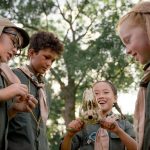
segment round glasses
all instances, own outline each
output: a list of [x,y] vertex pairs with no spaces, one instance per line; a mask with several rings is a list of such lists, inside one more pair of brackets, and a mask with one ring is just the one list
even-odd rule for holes
[[18,55],[16,56],[20,55],[21,51],[21,44],[19,38],[17,34],[17,32],[9,30],[6,29],[6,31],[4,28],[3,33],[9,34],[10,36],[10,38],[13,44],[13,48],[16,48],[17,49],[17,53],[14,55]]

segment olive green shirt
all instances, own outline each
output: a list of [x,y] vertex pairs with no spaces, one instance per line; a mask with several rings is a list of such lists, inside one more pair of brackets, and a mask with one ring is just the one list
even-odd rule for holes
[[145,103],[145,123],[144,132],[144,136],[142,150],[150,150],[150,83],[148,83],[146,96]]
[[[7,107],[7,102],[0,101],[0,150],[6,150],[7,148],[7,139],[6,139],[7,137],[8,123]],[[0,89],[5,88],[4,79],[0,74]]]
[[[145,87],[146,88],[145,103],[145,118],[144,133],[142,147],[142,149],[140,150],[150,150],[150,139],[149,141],[150,137],[150,83],[149,79],[147,80],[145,81],[147,82],[143,82],[143,80],[141,80],[140,85],[141,87]],[[150,63],[149,61],[144,67],[143,69],[147,74],[147,71],[145,70],[149,69]]]
[[[19,113],[11,120],[10,121],[9,125],[8,138],[8,150],[49,150],[48,141],[46,134],[46,126],[41,119],[41,122],[40,120],[39,127],[37,126],[37,122],[40,116],[40,108],[39,104],[41,104],[38,102],[38,105],[33,111],[34,116],[30,113],[23,112]],[[31,94],[38,100],[39,100],[38,92],[38,88],[23,72],[19,69],[15,69],[14,72],[19,78],[21,81],[21,83],[25,84],[28,86],[30,93]],[[36,122],[35,120],[36,117]]]
[[[99,123],[94,125],[88,125],[74,136],[72,140],[72,146],[71,150],[79,150],[77,149],[84,150],[94,150],[94,145],[96,134],[96,133],[100,127]],[[125,150],[125,146],[121,141],[119,137],[114,133],[110,132],[108,132],[109,138],[109,150]],[[121,120],[119,121],[118,122],[119,126],[129,135],[133,138],[135,138],[135,135],[132,124],[125,120]]]

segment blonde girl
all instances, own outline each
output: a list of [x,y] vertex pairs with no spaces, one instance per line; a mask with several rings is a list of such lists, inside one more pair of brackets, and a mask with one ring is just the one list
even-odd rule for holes
[[150,148],[150,114],[150,83],[149,85],[150,77],[150,1],[143,1],[134,6],[130,11],[121,18],[120,19],[118,23],[117,30],[122,41],[126,48],[126,53],[130,55],[137,61],[141,64],[144,65],[144,75],[140,83],[140,87],[135,108],[134,121],[136,133],[136,139],[138,143],[138,150],[149,150]]

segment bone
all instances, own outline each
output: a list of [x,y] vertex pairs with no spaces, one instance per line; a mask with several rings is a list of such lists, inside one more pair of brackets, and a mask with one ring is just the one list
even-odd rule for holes
[[80,111],[80,116],[83,121],[87,124],[94,124],[99,122],[102,118],[101,112],[102,110],[100,105],[97,101],[96,99],[92,88],[89,88],[85,89],[85,90],[83,94],[83,98],[82,105]]

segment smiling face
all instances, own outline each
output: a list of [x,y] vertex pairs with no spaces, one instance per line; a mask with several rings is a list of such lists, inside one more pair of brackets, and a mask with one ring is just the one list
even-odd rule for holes
[[124,45],[125,45],[127,54],[131,55],[135,60],[140,62],[141,64],[145,64],[150,61],[150,41],[149,41],[147,33],[142,26],[138,25],[139,26],[131,25],[126,21],[125,21],[120,25],[119,34],[119,35]]
[[9,35],[5,34],[2,34],[0,38],[0,61],[3,62],[8,62],[17,52],[17,48],[15,48],[11,39]]
[[30,65],[36,74],[43,74],[49,69],[50,69],[52,64],[57,57],[57,54],[53,52],[50,48],[45,49],[41,50],[38,52],[36,52],[32,49],[29,50]]
[[112,110],[113,105],[117,100],[117,95],[115,95],[113,90],[109,83],[105,82],[97,82],[95,85],[94,83],[93,90],[95,94],[95,96],[99,104],[100,104],[102,108],[102,112],[105,116],[106,115]]

